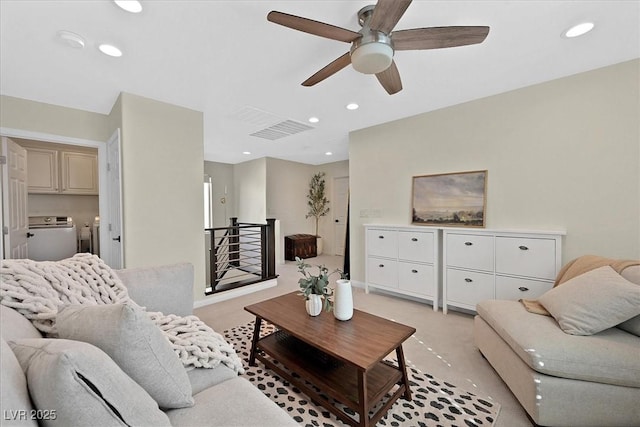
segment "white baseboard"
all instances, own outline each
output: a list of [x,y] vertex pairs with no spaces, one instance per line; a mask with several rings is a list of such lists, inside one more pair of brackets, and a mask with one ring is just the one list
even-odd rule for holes
[[227,300],[252,293],[277,286],[277,279],[272,279],[252,285],[245,286],[227,291],[207,297],[204,299],[194,301],[193,308],[195,309]]

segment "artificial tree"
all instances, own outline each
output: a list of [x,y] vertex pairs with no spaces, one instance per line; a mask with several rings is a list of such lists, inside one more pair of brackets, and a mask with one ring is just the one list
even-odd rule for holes
[[309,186],[307,197],[308,212],[305,217],[306,218],[315,217],[315,236],[319,239],[318,229],[320,217],[325,216],[329,211],[329,201],[325,195],[325,172],[318,172],[312,176]]

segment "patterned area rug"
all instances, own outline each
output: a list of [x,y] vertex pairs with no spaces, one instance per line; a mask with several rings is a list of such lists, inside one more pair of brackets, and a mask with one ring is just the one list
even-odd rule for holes
[[[412,402],[407,402],[401,397],[377,424],[377,426],[461,426],[478,427],[493,426],[501,406],[489,398],[483,397],[459,388],[454,385],[408,366],[408,371],[412,395]],[[223,334],[229,343],[233,345],[243,362],[246,372],[245,377],[249,380],[269,398],[287,411],[301,426],[346,426],[336,416],[311,400],[297,388],[268,369],[259,360],[256,367],[249,366],[248,362],[254,322],[226,330]],[[261,337],[272,332],[276,329],[264,321],[261,330]],[[356,415],[351,411],[339,405],[349,415]]]

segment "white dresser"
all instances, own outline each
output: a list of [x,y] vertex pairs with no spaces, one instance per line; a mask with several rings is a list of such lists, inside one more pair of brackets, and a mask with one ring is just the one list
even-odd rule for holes
[[557,231],[543,232],[489,230],[485,229],[463,229],[443,228],[442,244],[443,248],[443,292],[443,310],[446,314],[448,305],[475,311],[476,304],[483,299],[535,299],[551,288],[562,265],[562,236],[566,233]]
[[371,287],[432,301],[434,311],[438,310],[439,292],[439,263],[440,229],[428,227],[365,225],[365,245],[366,249],[365,262],[365,286],[367,294]]

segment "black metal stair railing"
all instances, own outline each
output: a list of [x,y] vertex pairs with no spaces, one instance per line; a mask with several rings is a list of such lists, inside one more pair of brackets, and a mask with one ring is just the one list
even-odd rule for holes
[[210,283],[205,293],[212,294],[276,278],[275,269],[275,236],[274,231],[275,219],[267,219],[265,224],[239,223],[236,218],[230,218],[230,226],[206,229],[210,237],[209,261]]

